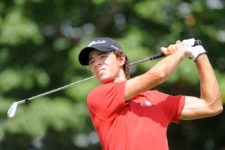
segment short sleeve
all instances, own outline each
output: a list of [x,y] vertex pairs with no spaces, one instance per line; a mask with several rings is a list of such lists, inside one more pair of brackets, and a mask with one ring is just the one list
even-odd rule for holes
[[172,122],[177,123],[179,122],[179,118],[181,114],[182,110],[184,106],[185,98],[185,96],[177,95],[175,96],[171,95],[167,95],[166,93],[166,97],[165,100],[163,104],[163,108],[165,113],[170,120]]
[[166,99],[165,101],[165,105],[164,110],[165,110],[165,114],[167,114],[171,121],[172,122],[177,123],[179,122],[179,118],[181,114],[182,110],[184,106],[185,98],[185,96],[173,96],[169,95]]
[[150,93],[154,95],[154,99],[157,99],[158,106],[161,107],[162,111],[163,111],[165,116],[169,122],[179,123],[179,118],[181,114],[182,110],[184,106],[185,100],[185,96],[179,95],[174,96],[172,95],[166,94],[162,92],[160,92],[156,90],[155,90]]
[[127,82],[123,81],[125,82],[114,83],[104,84],[97,87],[92,91],[89,94],[87,100],[87,102],[89,109],[90,112],[100,119],[103,120],[113,119],[121,110],[124,107],[125,103],[125,83]]

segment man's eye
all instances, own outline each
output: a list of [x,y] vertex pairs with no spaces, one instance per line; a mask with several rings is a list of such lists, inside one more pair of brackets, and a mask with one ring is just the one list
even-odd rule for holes
[[100,58],[105,58],[107,56],[105,55],[101,55]]

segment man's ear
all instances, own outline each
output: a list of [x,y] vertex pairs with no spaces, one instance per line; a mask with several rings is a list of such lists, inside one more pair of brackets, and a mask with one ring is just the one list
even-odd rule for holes
[[123,66],[125,64],[126,60],[126,56],[123,54],[121,54],[118,58],[120,61],[120,66]]

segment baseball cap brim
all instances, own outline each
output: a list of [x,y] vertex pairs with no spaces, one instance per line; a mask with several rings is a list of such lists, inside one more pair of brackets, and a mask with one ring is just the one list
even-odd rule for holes
[[89,53],[93,50],[95,50],[103,52],[109,52],[114,50],[112,49],[107,48],[109,47],[102,47],[95,46],[91,47],[87,47],[81,50],[81,51],[78,57],[80,64],[85,66],[89,65]]

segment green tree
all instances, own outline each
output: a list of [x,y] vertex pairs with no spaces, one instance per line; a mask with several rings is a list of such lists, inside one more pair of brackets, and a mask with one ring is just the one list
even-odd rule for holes
[[[86,96],[89,91],[98,84],[94,79],[53,94],[40,98],[25,105],[19,106],[16,117],[12,119],[7,118],[6,113],[13,101],[33,96],[90,76],[90,70],[79,65],[77,58],[79,52],[92,38],[100,36],[109,36],[121,43],[131,62],[159,52],[159,48],[183,39],[192,37],[201,39],[216,72],[220,86],[222,98],[225,103],[225,57],[223,49],[225,45],[225,28],[224,24],[225,2],[221,0],[170,0],[160,0],[156,1],[146,0],[87,0],[83,1],[65,0],[16,0],[12,1],[2,0],[0,4],[0,129],[0,149],[7,150],[43,149],[47,150],[60,149],[92,149],[101,149],[89,117],[86,105]],[[202,149],[209,150],[224,149],[225,121],[224,113],[216,117],[206,119],[184,122],[178,125],[171,125],[168,132],[169,143],[171,150],[182,149]],[[173,94],[180,94],[199,95],[199,80],[194,65],[190,60],[185,60],[170,79],[164,84],[156,88]],[[158,60],[152,62],[139,65],[131,69],[132,76],[143,73]]]

